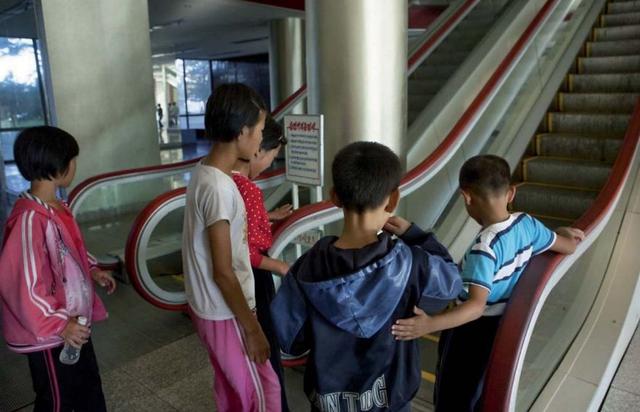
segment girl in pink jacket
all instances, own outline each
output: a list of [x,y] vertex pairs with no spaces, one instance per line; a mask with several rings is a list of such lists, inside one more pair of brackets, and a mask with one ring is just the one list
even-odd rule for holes
[[[68,187],[74,177],[79,149],[76,141],[69,133],[54,127],[42,126],[23,130],[14,143],[15,161],[22,176],[31,182],[31,188],[18,199],[7,221],[0,258],[0,298],[3,334],[9,348],[15,352],[27,354],[34,388],[36,395],[34,411],[102,411],[106,410],[97,363],[90,337],[90,323],[106,319],[108,313],[93,288],[92,279],[112,293],[117,285],[109,273],[98,269],[85,247],[79,228],[67,206],[56,197],[56,189]],[[64,365],[58,360],[64,343],[81,348],[79,362],[73,365]],[[90,320],[87,326],[80,325],[77,320],[80,315]]]

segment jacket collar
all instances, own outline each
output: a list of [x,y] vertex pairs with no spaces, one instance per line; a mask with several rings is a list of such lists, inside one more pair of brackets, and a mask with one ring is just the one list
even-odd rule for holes
[[59,214],[48,204],[44,201],[28,191],[24,191],[19,196],[20,199],[26,200],[29,205],[27,208],[48,217],[55,224],[56,235],[59,235],[66,246],[69,252],[80,266],[85,270],[88,270],[87,258],[82,259],[81,255],[86,252],[77,248],[70,232],[66,225],[59,216]]

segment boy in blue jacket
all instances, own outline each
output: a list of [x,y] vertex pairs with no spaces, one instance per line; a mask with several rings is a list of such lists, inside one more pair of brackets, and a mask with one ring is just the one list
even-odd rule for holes
[[390,330],[396,320],[411,315],[415,305],[428,313],[437,313],[459,294],[462,287],[458,269],[445,248],[433,236],[401,218],[391,216],[399,201],[399,185],[403,170],[398,157],[388,148],[378,143],[358,142],[344,147],[335,157],[332,168],[334,186],[331,193],[333,202],[344,211],[344,227],[340,237],[326,236],[294,264],[277,294],[271,307],[275,330],[283,349],[288,352],[296,343],[310,349],[305,375],[305,390],[314,411],[342,410],[347,411],[408,411],[421,382],[418,342],[395,340]]

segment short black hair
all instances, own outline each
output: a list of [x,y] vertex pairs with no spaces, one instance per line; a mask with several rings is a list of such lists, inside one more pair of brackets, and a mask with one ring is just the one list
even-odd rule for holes
[[59,128],[51,126],[38,126],[23,130],[16,139],[13,148],[15,161],[19,171],[24,178],[29,181],[40,180],[50,180],[63,175],[67,172],[72,159],[79,155],[79,147],[77,141],[71,134]]
[[262,98],[256,91],[245,85],[240,83],[229,83],[217,87],[208,99],[206,106],[205,119],[205,131],[206,137],[210,140],[221,142],[230,142],[237,138],[245,126],[252,128],[259,122],[261,112],[265,112],[267,110],[265,102]]
[[469,190],[481,196],[488,196],[503,193],[510,187],[511,181],[511,174],[509,165],[506,160],[498,156],[492,155],[478,155],[467,160],[463,165],[460,171],[459,178],[459,185],[462,190]]
[[287,141],[283,134],[283,129],[281,125],[272,117],[268,116],[265,122],[265,126],[262,133],[263,138],[261,144],[261,149],[265,151],[270,151],[282,146],[286,145]]
[[360,213],[381,206],[387,197],[398,188],[402,177],[402,168],[401,163],[397,155],[387,147],[379,143],[362,141],[349,144],[337,153],[332,163],[332,172],[335,194],[345,209]]

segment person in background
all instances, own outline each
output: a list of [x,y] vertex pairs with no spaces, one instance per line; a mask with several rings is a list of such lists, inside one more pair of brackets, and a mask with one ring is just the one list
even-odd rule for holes
[[162,124],[163,116],[163,110],[160,104],[157,104],[156,111],[158,123],[158,128],[161,129],[163,128],[163,122]]

